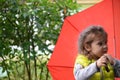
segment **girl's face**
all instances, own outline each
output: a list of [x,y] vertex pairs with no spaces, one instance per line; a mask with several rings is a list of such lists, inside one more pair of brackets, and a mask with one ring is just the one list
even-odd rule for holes
[[108,49],[107,42],[107,37],[102,35],[97,35],[94,39],[92,43],[91,44],[91,54],[92,54],[98,57],[98,58],[102,56],[102,55],[107,53]]

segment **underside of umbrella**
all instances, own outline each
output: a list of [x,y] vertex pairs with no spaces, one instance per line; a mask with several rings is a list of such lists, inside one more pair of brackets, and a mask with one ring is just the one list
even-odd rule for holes
[[108,51],[111,55],[120,59],[120,54],[119,56],[120,50],[120,35],[119,37],[120,31],[120,15],[117,14],[120,14],[120,0],[104,0],[104,1],[93,6],[83,11],[71,16],[67,17],[64,21],[59,37],[56,44],[55,48],[49,61],[47,65],[50,72],[52,76],[53,80],[74,80],[73,72],[74,62],[76,57],[78,53],[78,46],[77,44],[79,33],[88,26],[93,25],[99,25],[103,26],[106,31],[107,31],[108,35],[108,45],[109,49]]

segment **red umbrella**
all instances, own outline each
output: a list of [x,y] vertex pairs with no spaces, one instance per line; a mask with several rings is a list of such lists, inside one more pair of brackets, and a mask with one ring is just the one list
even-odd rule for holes
[[88,9],[85,10],[74,15],[67,17],[64,21],[64,25],[63,23],[62,29],[57,42],[55,48],[51,57],[47,65],[50,72],[52,76],[53,80],[74,80],[73,71],[74,63],[76,56],[78,52],[77,46],[78,36],[81,31],[88,26],[93,25],[98,25],[104,26],[104,28],[108,33],[108,43],[109,49],[108,51],[111,55],[120,59],[120,54],[119,56],[120,50],[120,35],[119,37],[120,31],[120,0],[104,0],[104,1],[93,6]]

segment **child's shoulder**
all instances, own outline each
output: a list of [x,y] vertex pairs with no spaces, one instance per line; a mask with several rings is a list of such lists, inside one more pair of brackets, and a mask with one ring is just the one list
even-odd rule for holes
[[89,60],[86,56],[82,54],[78,54],[76,58],[76,59],[75,63],[78,64],[80,64],[84,66],[88,66],[91,62],[91,60]]

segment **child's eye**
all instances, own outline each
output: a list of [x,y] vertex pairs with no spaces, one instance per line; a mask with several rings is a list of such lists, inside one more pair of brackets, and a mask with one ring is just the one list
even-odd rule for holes
[[101,45],[104,43],[100,42],[97,44],[101,46]]
[[105,41],[105,44],[107,44],[107,41]]

